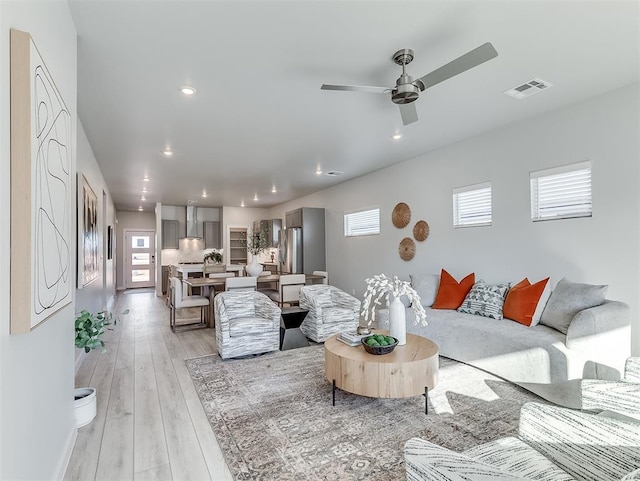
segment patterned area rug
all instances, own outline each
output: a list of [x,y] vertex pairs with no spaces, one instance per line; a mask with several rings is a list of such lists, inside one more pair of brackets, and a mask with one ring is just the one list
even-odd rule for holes
[[527,401],[544,401],[523,389],[470,366],[440,357],[440,378],[438,386],[429,392],[429,414],[425,415],[424,396],[402,399],[374,399],[337,391],[335,408],[331,404],[332,386],[324,377],[324,353],[322,344],[311,347],[267,354],[252,358],[222,361],[217,355],[187,360],[188,369],[231,472],[237,480],[405,480],[403,446],[408,439],[417,436],[458,451],[505,436],[516,435],[520,406]]

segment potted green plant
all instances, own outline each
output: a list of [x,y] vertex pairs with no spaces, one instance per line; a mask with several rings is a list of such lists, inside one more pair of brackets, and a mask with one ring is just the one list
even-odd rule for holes
[[222,261],[223,257],[221,252],[215,249],[210,252],[204,254],[204,263],[209,263],[220,264]]
[[[83,309],[75,320],[75,344],[76,348],[82,349],[87,353],[94,349],[101,348],[105,349],[105,342],[101,339],[105,329],[110,329],[110,325],[115,325],[117,321],[110,312],[106,311],[100,312],[93,314]],[[74,414],[77,428],[83,427],[91,422],[96,417],[96,393],[95,388],[89,387],[77,388],[74,391]]]

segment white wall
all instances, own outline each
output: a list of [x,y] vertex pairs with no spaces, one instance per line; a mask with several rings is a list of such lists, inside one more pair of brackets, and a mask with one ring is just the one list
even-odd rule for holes
[[98,199],[98,236],[100,257],[99,258],[99,278],[76,292],[76,312],[85,309],[91,312],[99,312],[112,303],[115,293],[115,273],[116,255],[114,250],[114,259],[108,260],[106,253],[106,224],[115,227],[115,211],[113,202],[103,177],[81,123],[78,121],[77,152],[77,171],[85,176]]
[[[472,272],[489,282],[518,281],[527,276],[532,282],[551,275],[553,285],[564,276],[576,282],[609,284],[608,298],[624,301],[632,307],[633,351],[640,355],[639,278],[640,217],[639,174],[640,170],[639,131],[639,85],[635,84],[560,110],[486,133],[326,190],[271,209],[271,217],[284,217],[284,212],[300,206],[326,208],[327,265],[331,283],[362,297],[365,277],[380,273],[408,278],[410,273],[437,273],[444,267],[457,278]],[[529,171],[586,160],[592,161],[593,217],[532,223],[530,219],[529,190]],[[452,188],[491,180],[493,195],[493,225],[488,227],[452,229]],[[381,210],[381,235],[346,239],[343,235],[343,211],[378,205]],[[399,258],[397,248],[402,237],[411,237],[411,227],[419,220],[426,220],[432,230],[424,243],[417,242],[416,258],[406,263]],[[392,208],[400,201],[408,203],[412,210],[411,225],[401,230],[391,225]]]
[[[29,334],[9,335],[10,313],[9,295],[10,287],[9,278],[11,254],[10,247],[10,138],[9,28],[16,28],[30,33],[71,114],[73,138],[71,145],[75,145],[76,100],[77,92],[76,33],[66,1],[1,1],[0,6],[0,124],[0,422],[0,480],[49,480],[61,478],[70,452],[76,431],[74,427],[72,405],[74,382],[74,307],[73,303],[60,310]],[[75,148],[72,148],[72,161],[75,172]],[[75,241],[70,250],[75,253]]]

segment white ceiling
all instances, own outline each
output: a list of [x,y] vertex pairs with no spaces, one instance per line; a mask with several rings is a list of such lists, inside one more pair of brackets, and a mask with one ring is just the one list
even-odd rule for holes
[[[200,206],[232,206],[269,207],[404,160],[491,129],[570,104],[639,81],[640,35],[639,3],[635,1],[349,1],[167,1],[68,0],[78,33],[78,113],[118,210],[152,209],[154,202],[184,206],[188,200],[198,200]],[[397,108],[386,95],[319,90],[322,83],[392,86],[402,70],[390,60],[396,49],[413,48],[416,57],[407,70],[415,79],[490,40],[500,56],[423,92],[416,104],[420,120],[404,128]],[[514,100],[501,92],[538,76],[555,86],[524,100]],[[315,169],[345,171],[339,178],[315,174]],[[185,97],[178,89],[185,84],[197,88],[195,96]],[[176,152],[170,159],[161,154],[166,147]],[[404,134],[400,142],[390,139],[396,131]],[[147,186],[146,202],[140,202],[143,186]]]

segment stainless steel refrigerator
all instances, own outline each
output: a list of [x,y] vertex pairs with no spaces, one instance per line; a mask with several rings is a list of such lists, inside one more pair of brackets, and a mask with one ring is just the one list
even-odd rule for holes
[[295,274],[311,274],[314,270],[326,271],[325,238],[325,228],[324,209],[316,208],[302,208],[300,226],[292,227],[288,226],[280,232],[279,257],[281,272]]

